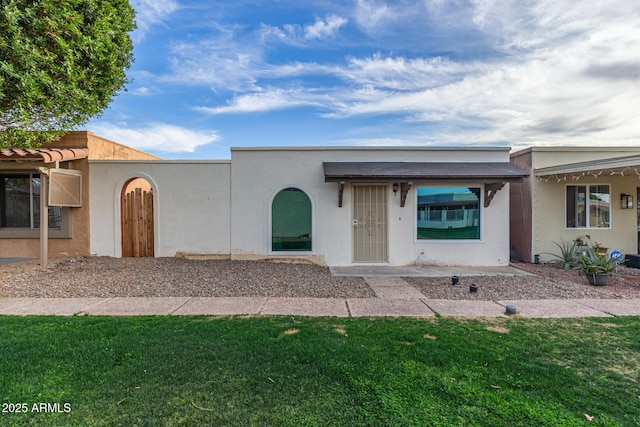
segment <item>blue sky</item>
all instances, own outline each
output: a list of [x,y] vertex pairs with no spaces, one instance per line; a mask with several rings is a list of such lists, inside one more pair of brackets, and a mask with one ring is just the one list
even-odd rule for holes
[[131,0],[137,14],[138,29],[132,34],[135,58],[127,91],[119,94],[106,112],[83,127],[97,134],[168,159],[227,159],[230,147],[311,145],[330,146],[416,146],[493,145],[519,147],[534,145],[640,145],[640,2],[624,0],[579,1],[573,0],[405,0],[395,1],[367,0]]

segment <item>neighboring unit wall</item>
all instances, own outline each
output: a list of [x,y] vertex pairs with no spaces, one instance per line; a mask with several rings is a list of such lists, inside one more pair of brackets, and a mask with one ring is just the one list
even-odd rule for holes
[[533,154],[532,168],[537,169],[567,164],[598,160],[637,155],[639,150],[632,147],[533,147],[529,149]]
[[97,255],[120,257],[122,253],[121,242],[120,206],[122,190],[131,179],[144,178],[150,183],[153,193],[154,202],[155,257],[174,256],[179,252],[228,255],[230,251],[230,212],[231,164],[227,161],[90,161],[92,187],[91,192],[91,252]]
[[[63,230],[49,230],[48,249],[48,257],[57,258],[73,256],[83,256],[89,254],[89,218],[88,171],[86,159],[60,163],[60,168],[77,170],[83,172],[82,183],[82,208],[61,207]],[[40,228],[32,229],[26,228],[22,229],[0,229],[0,257],[15,257],[38,258],[40,251]],[[4,173],[36,173],[38,167],[50,167],[54,165],[41,162],[0,162],[0,171]],[[33,177],[40,177],[39,172]],[[9,239],[10,235],[17,236]]]
[[[59,231],[49,230],[48,251],[48,257],[54,258],[89,255],[89,236],[90,224],[89,201],[89,172],[87,158],[68,162],[61,162],[59,167],[81,171],[83,175],[82,182],[82,208],[63,208],[70,219],[68,232],[61,238]],[[0,257],[29,257],[38,258],[40,249],[39,230],[30,230],[34,236],[28,238],[0,239]],[[42,146],[42,148],[88,148],[89,140],[95,137],[89,132],[77,131],[66,134],[59,140]],[[12,165],[13,162],[0,162],[0,169],[6,172],[11,171],[36,172],[37,167],[53,168],[55,164],[46,164],[42,162],[25,162]]]
[[89,134],[89,160],[160,160],[160,158],[133,148],[120,144],[92,134]]
[[[312,200],[314,220],[314,252],[309,256],[317,262],[335,266],[352,265],[352,185],[347,183],[343,195],[343,207],[338,207],[338,183],[324,183],[323,161],[428,161],[509,162],[508,149],[428,148],[310,148],[232,148],[231,253],[234,259],[253,259],[280,256],[270,251],[270,212],[272,199],[281,190],[288,187],[299,188],[308,194]],[[497,194],[488,208],[482,208],[482,239],[475,241],[416,241],[416,187],[438,185],[432,182],[413,182],[404,207],[400,207],[400,192],[394,195],[390,183],[384,183],[387,187],[389,255],[389,265],[406,265],[415,263],[419,259],[426,263],[456,265],[506,265],[509,261],[509,194],[508,185]],[[482,185],[468,184],[474,188]],[[456,186],[467,186],[462,182]]]
[[[559,248],[552,242],[561,243],[561,239],[568,243],[580,237],[584,239],[587,234],[591,237],[592,242],[597,242],[605,247],[633,254],[637,253],[637,218],[636,209],[620,209],[620,193],[633,194],[635,199],[636,187],[640,183],[635,175],[628,177],[614,176],[592,177],[558,182],[554,180],[543,181],[536,183],[536,205],[535,238],[533,244],[533,252],[540,255],[541,262],[551,260],[549,253],[560,254]],[[566,189],[567,185],[610,185],[610,228],[566,228]]]
[[[636,155],[640,150],[628,147],[533,147],[511,154],[511,162],[525,169],[529,164],[533,174],[528,178],[529,184],[513,184],[511,194],[511,243],[523,258],[524,261],[533,262],[537,254],[542,262],[552,259],[551,254],[559,254],[560,250],[554,243],[571,242],[575,239],[590,236],[591,240],[609,248],[631,253],[637,253],[637,216],[636,209],[620,209],[620,193],[636,195],[636,190],[640,183],[635,173],[620,175],[603,174],[597,177],[588,174],[581,177],[569,175],[550,178],[539,178],[534,175],[536,169]],[[601,185],[606,184],[610,185],[611,228],[566,228],[566,185]]]
[[60,148],[89,148],[89,160],[159,160],[159,157],[141,151],[96,135],[88,131],[74,131],[66,134],[59,140],[51,143],[43,145],[43,148],[51,147]]

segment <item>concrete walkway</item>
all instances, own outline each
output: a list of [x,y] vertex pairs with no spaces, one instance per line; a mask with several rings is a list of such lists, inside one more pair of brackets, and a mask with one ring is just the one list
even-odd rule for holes
[[514,304],[520,317],[551,318],[630,316],[640,316],[640,300],[606,299],[493,301],[476,300],[439,300],[413,297],[402,293],[400,298],[393,297],[344,299],[338,298],[259,298],[179,297],[117,298],[0,298],[0,315],[53,315],[68,316],[77,315],[110,316],[173,315],[202,315],[219,316],[242,315],[267,316],[276,315],[299,316],[359,317],[417,317],[424,318],[436,316],[471,317],[505,317],[505,306]]

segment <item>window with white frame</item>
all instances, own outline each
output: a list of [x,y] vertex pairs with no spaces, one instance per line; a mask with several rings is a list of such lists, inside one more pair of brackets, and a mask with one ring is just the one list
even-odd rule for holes
[[566,228],[610,228],[610,214],[611,210],[610,189],[609,185],[566,185]]
[[417,187],[416,240],[480,240],[480,188],[458,187]]
[[[36,229],[40,228],[40,178],[39,174],[31,173],[19,173],[15,174],[0,174],[0,227],[5,228],[30,229]],[[52,206],[48,208],[48,227],[54,230],[62,228],[62,214],[63,208],[56,206]]]

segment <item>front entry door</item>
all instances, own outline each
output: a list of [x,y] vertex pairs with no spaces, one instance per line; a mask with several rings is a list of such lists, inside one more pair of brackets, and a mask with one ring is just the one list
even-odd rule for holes
[[387,185],[353,185],[353,262],[383,263],[388,261],[387,211]]

